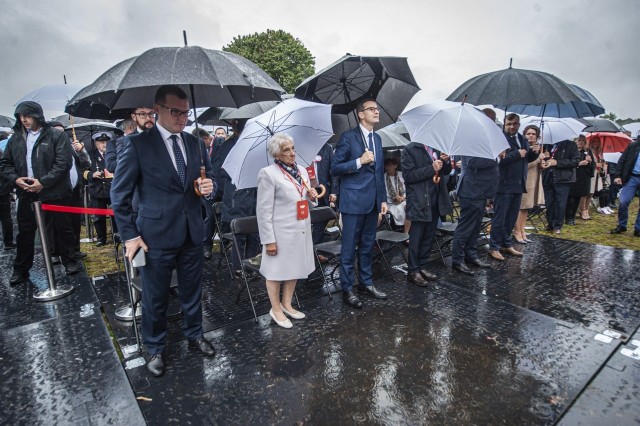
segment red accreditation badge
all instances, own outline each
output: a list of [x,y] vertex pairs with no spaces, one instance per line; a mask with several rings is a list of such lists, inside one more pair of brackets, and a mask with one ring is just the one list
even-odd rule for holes
[[308,174],[310,180],[316,179],[315,168],[313,163],[308,167],[307,166],[306,170]]
[[299,220],[303,220],[308,218],[309,214],[309,206],[307,201],[305,200],[299,200],[301,201],[297,201],[297,219]]

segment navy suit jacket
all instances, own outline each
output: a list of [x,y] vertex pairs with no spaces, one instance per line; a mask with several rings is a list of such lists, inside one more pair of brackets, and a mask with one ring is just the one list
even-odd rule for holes
[[462,171],[458,185],[457,196],[474,199],[490,199],[495,197],[497,191],[499,178],[498,162],[496,160],[476,157],[463,156],[461,160],[462,162]]
[[365,142],[359,126],[354,129],[344,132],[336,146],[331,167],[331,174],[340,179],[340,211],[349,214],[367,214],[375,208],[379,213],[382,202],[386,202],[386,196],[384,180],[384,160],[381,137],[374,133],[375,155],[375,162],[363,165],[358,170],[356,160],[360,158],[365,151]]
[[[528,163],[534,161],[538,158],[538,154],[530,150],[528,140],[518,133],[515,134],[516,141],[513,141],[508,135],[504,134],[510,146],[506,152],[506,156],[499,163],[500,180],[497,193],[513,193],[517,194],[526,192],[526,185],[528,170]],[[518,149],[525,149],[527,153],[526,157],[521,157]]]
[[[211,179],[212,171],[204,143],[186,132],[182,132],[181,136],[185,146],[187,163],[186,183],[183,187],[164,142],[157,128],[155,127],[147,131],[133,136],[127,136],[111,189],[111,200],[118,227],[123,241],[140,236],[151,249],[176,249],[183,246],[188,232],[193,243],[201,242],[205,231],[200,199],[194,192],[193,181],[200,177],[201,158],[204,159],[207,175]],[[135,222],[131,202],[135,189],[139,195],[139,208]]]

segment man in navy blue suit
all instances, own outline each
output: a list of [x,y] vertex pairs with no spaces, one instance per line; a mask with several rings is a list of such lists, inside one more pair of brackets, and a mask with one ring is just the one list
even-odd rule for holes
[[359,121],[358,127],[344,132],[336,146],[330,173],[340,179],[340,192],[339,201],[343,224],[340,279],[345,303],[356,308],[362,308],[362,303],[352,290],[355,279],[354,262],[357,248],[358,254],[359,278],[359,291],[375,298],[386,299],[387,295],[374,287],[372,279],[372,251],[375,240],[378,214],[386,214],[387,210],[384,174],[382,144],[380,136],[374,133],[373,128],[379,121],[379,109],[375,100],[369,99],[358,103],[356,109]]
[[500,252],[508,253],[519,258],[523,253],[515,249],[511,234],[515,225],[520,209],[522,195],[526,190],[528,163],[537,160],[539,147],[534,151],[530,149],[528,142],[518,131],[520,124],[520,117],[514,113],[510,113],[505,117],[504,134],[509,144],[509,148],[501,156],[499,167],[500,179],[494,202],[494,213],[491,225],[489,254],[493,259],[504,261],[505,259]]
[[[154,108],[157,118],[156,126],[126,139],[111,189],[112,205],[129,262],[141,248],[146,252],[146,265],[141,268],[142,284],[142,336],[149,355],[147,368],[152,375],[161,376],[166,371],[163,356],[167,331],[166,315],[172,270],[177,267],[178,292],[184,317],[182,329],[191,346],[209,357],[215,354],[213,346],[203,337],[201,300],[203,259],[202,244],[204,226],[200,208],[200,199],[194,190],[193,181],[197,180],[200,192],[207,197],[213,192],[214,184],[210,178],[200,179],[200,168],[203,163],[206,168],[207,176],[211,176],[211,168],[203,143],[183,130],[190,112],[188,97],[178,86],[162,86],[156,93]],[[135,190],[139,197],[137,217],[135,221],[131,201]]]

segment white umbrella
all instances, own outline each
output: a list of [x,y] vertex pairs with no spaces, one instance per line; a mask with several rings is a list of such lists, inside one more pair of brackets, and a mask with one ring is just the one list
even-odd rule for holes
[[560,118],[548,117],[541,119],[540,117],[529,116],[521,118],[520,131],[523,131],[526,126],[531,125],[535,125],[542,129],[542,137],[540,143],[547,145],[551,145],[564,140],[572,140],[578,137],[581,130],[585,127],[584,124],[573,118]]
[[272,135],[279,133],[285,133],[293,138],[296,152],[296,162],[300,165],[306,167],[313,163],[317,154],[329,138],[333,135],[331,121],[331,105],[305,101],[298,99],[288,99],[279,104],[272,109],[252,119],[248,120],[239,139],[229,153],[222,167],[226,170],[237,189],[257,187],[258,170],[274,163],[267,151],[268,142]]
[[407,130],[403,123],[399,122],[396,122],[380,129],[375,132],[381,137],[382,141],[382,147],[385,148],[402,147],[409,144],[411,141],[404,136],[408,134]]
[[623,125],[624,129],[630,132],[631,132],[631,136],[633,140],[634,139],[637,138],[640,134],[640,122],[632,122],[634,123],[630,123]]
[[29,92],[16,102],[16,105],[24,101],[33,101],[38,103],[43,108],[46,118],[50,119],[53,117],[63,114],[66,106],[69,101],[83,86],[70,84],[55,84],[44,86]]
[[494,159],[503,151],[509,148],[509,144],[501,130],[481,111],[469,104],[446,101],[439,101],[431,103],[420,105],[401,114],[400,118],[406,127],[408,131],[412,141],[421,143],[450,155],[470,156]]

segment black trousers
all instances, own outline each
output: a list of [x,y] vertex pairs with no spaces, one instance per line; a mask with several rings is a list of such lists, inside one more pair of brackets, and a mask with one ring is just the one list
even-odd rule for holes
[[5,244],[13,244],[13,223],[11,213],[11,193],[0,195],[0,220],[2,228],[3,236],[3,240]]
[[438,208],[437,205],[432,208],[432,216],[433,220],[429,222],[419,221],[412,221],[409,231],[408,270],[409,273],[417,272],[425,267],[434,242],[438,221]]
[[547,220],[551,229],[556,230],[563,229],[567,201],[571,186],[571,183],[566,184],[554,184],[544,185],[544,193],[546,206],[547,210],[546,215]]
[[[37,224],[32,205],[33,202],[38,200],[38,195],[23,193],[18,200],[17,214],[18,232],[16,241],[17,245],[17,250],[14,262],[14,270],[18,272],[25,273],[29,271],[33,266],[34,256],[35,235],[37,230]],[[48,242],[50,235],[57,235],[59,239],[58,254],[61,256],[63,264],[67,265],[75,262],[74,256],[75,252],[74,244],[73,240],[74,236],[70,221],[67,214],[54,212],[43,212],[45,229]],[[45,204],[64,205],[68,205],[69,200],[48,200]]]
[[482,220],[484,216],[485,212],[486,199],[475,199],[463,197],[459,197],[461,210],[460,217],[457,227],[454,234],[452,246],[452,262],[454,265],[464,263],[465,259],[471,260],[478,259],[477,243],[482,225]]

